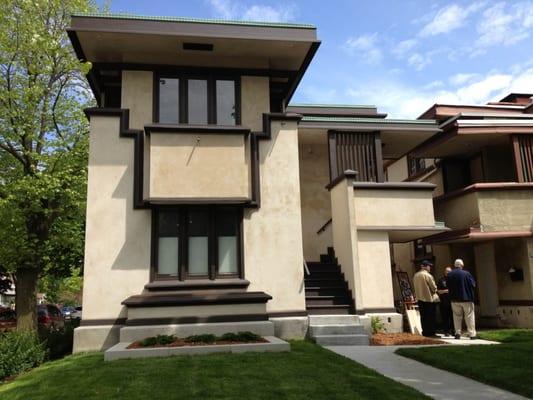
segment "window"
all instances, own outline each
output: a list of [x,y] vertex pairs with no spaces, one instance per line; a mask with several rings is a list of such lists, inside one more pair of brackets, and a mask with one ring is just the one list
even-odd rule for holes
[[155,115],[156,122],[175,124],[179,123],[200,124],[235,125],[240,123],[238,102],[239,90],[238,80],[227,78],[217,79],[211,76],[203,78],[197,77],[185,76],[159,77],[156,86],[157,92],[156,96],[157,100]]
[[417,158],[409,156],[407,157],[408,169],[408,173],[409,177],[414,175],[417,173],[426,169],[426,160],[423,158]]
[[154,266],[156,279],[212,279],[239,276],[241,262],[241,235],[242,209],[237,207],[208,206],[184,207],[162,208],[154,210],[153,222],[154,226]]

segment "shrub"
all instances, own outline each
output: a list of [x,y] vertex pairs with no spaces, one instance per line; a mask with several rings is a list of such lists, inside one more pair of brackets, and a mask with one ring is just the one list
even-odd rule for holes
[[38,336],[30,332],[11,331],[0,334],[0,380],[10,376],[15,375],[40,365],[44,360],[46,356],[46,349],[44,344],[40,342]]
[[371,325],[372,333],[375,334],[380,333],[386,331],[385,324],[384,324],[379,316],[372,316],[371,319]]
[[53,360],[60,358],[72,352],[74,329],[79,325],[79,321],[73,320],[65,321],[65,327],[57,330],[39,330],[39,338],[45,345],[47,349],[49,358]]
[[157,335],[156,338],[156,343],[161,345],[165,345],[170,344],[174,342],[176,338],[174,335]]
[[153,346],[157,344],[156,338],[154,337],[149,337],[140,341],[139,344],[144,347],[151,346]]
[[239,339],[239,335],[235,333],[230,332],[223,334],[220,338],[221,340],[228,341],[238,341]]
[[216,336],[212,334],[204,334],[200,335],[193,335],[186,338],[185,339],[186,342],[199,343],[212,343],[216,341]]
[[257,341],[261,339],[261,336],[249,331],[246,331],[242,332],[238,332],[237,336],[239,341]]

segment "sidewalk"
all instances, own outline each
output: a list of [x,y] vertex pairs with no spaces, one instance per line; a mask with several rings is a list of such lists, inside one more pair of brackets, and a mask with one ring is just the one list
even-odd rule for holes
[[[394,354],[394,352],[399,346],[326,346],[327,349],[351,359],[372,369],[394,380],[409,386],[435,399],[444,400],[486,400],[490,399],[507,400],[526,400],[526,398],[461,376],[456,374],[441,370],[407,358]],[[481,344],[473,341],[463,340],[453,343],[458,345]],[[402,347],[419,347],[421,346],[400,346]],[[484,341],[487,345],[492,343]]]

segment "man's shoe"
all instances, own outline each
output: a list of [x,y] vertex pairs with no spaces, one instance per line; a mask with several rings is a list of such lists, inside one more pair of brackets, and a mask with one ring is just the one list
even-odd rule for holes
[[454,338],[455,336],[455,339],[461,339],[461,335],[459,334],[455,334]]
[[471,339],[469,340],[475,340],[480,338],[477,336],[473,336],[469,338]]

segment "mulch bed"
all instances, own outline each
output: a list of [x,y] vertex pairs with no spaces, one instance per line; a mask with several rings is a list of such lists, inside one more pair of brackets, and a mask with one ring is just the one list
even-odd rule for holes
[[217,340],[213,342],[193,342],[187,341],[182,338],[176,338],[176,340],[169,344],[157,344],[149,346],[142,346],[139,341],[134,342],[127,347],[127,349],[140,349],[149,348],[172,347],[195,346],[225,345],[238,344],[261,343],[266,343],[269,341],[261,337],[261,340],[245,341]]
[[446,342],[437,339],[429,338],[419,335],[408,333],[378,333],[372,335],[371,341],[371,345],[378,346],[403,345],[424,345],[445,344]]

